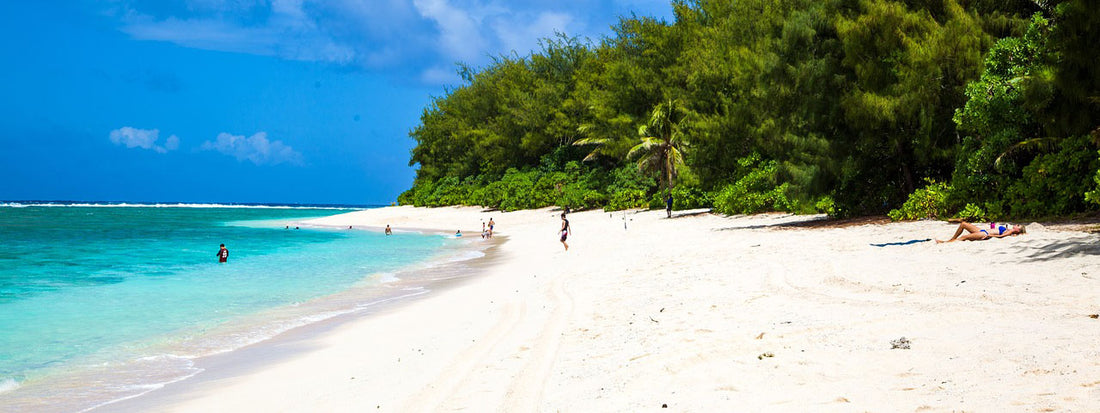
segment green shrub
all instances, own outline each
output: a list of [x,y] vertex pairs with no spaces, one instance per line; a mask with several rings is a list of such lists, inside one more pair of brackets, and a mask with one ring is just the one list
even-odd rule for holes
[[836,205],[834,199],[828,196],[824,196],[816,201],[814,204],[814,211],[827,214],[831,216],[836,215],[837,211]]
[[[684,210],[711,207],[713,202],[708,193],[697,187],[690,186],[675,187],[672,191],[673,197],[673,210]],[[664,191],[659,191],[650,196],[649,205],[649,209],[665,209],[666,205]]]
[[740,159],[741,165],[748,167],[755,165],[748,173],[734,183],[724,186],[713,195],[713,205],[715,211],[724,214],[745,214],[769,211],[790,211],[792,204],[786,193],[790,183],[777,184],[777,162],[769,161],[761,163],[758,155],[754,154],[749,157]]
[[604,208],[605,211],[612,211],[628,209],[642,208],[646,207],[646,194],[644,190],[636,189],[623,189],[611,194]]
[[[1100,169],[1098,169],[1094,175],[1093,179],[1096,184],[1093,190],[1085,194],[1086,201],[1100,206]],[[1097,153],[1100,154],[1100,152]]]
[[1093,187],[1087,178],[1100,167],[1100,162],[1094,154],[1094,147],[1088,136],[1065,138],[1060,141],[1056,152],[1046,153],[1037,156],[1023,168],[1022,176],[1010,185],[1005,194],[1007,206],[1012,216],[1025,217],[1040,217],[1066,215],[1076,212],[1090,209],[1086,201],[1085,194]]
[[988,214],[975,204],[968,203],[963,209],[954,216],[967,221],[973,222],[986,220],[988,218]]
[[936,183],[934,180],[926,178],[928,185],[913,192],[905,203],[898,209],[891,210],[888,215],[893,221],[943,217],[947,215],[946,200],[951,188],[945,183]]

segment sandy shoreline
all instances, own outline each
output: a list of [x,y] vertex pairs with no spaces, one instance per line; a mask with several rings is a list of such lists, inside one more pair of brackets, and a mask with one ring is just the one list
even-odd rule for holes
[[[663,210],[632,213],[592,211],[570,214],[574,234],[567,254],[557,241],[558,213],[549,209],[503,213],[471,208],[388,207],[312,220],[317,225],[438,229],[475,236],[490,216],[506,238],[480,275],[424,299],[387,307],[366,316],[302,330],[237,355],[245,360],[212,367],[195,379],[96,411],[587,411],[759,411],[1068,411],[1100,411],[1100,320],[1088,316],[1100,312],[1100,238],[1096,234],[1056,231],[1033,224],[1026,236],[978,242],[937,245],[931,242],[876,247],[869,244],[949,237],[954,226],[940,222],[802,228],[776,225],[806,218],[772,215],[743,217],[685,214],[666,220]],[[910,349],[892,349],[891,342],[905,336]]]

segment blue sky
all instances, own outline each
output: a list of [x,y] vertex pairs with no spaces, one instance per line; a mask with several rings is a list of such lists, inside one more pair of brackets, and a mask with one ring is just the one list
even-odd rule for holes
[[518,1],[470,0],[99,0],[0,2],[0,54],[6,57],[0,75],[0,200],[70,200],[388,204],[410,185],[415,172],[407,163],[413,142],[407,135],[432,97],[457,84],[456,61],[480,67],[492,56],[514,52],[523,56],[556,31],[597,40],[608,35],[620,16],[634,14],[671,20],[671,7],[666,0]]

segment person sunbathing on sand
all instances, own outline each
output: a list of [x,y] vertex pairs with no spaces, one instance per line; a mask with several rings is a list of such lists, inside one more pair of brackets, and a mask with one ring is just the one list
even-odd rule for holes
[[[966,241],[980,241],[992,238],[1002,238],[1008,236],[1014,236],[1027,233],[1025,226],[1014,225],[1010,227],[1004,226],[1000,226],[996,229],[985,230],[979,228],[971,223],[961,222],[958,227],[952,238],[946,241],[936,240],[937,243],[951,242],[959,240]],[[960,236],[965,229],[969,233]]]

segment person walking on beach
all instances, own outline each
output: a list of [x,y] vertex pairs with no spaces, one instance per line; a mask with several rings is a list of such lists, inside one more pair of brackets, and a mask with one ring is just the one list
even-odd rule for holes
[[493,231],[495,224],[492,218],[490,218],[488,224],[488,238],[492,238],[493,234]]
[[227,263],[228,255],[229,257],[229,252],[227,248],[226,249],[225,244],[221,244],[219,252],[217,254],[220,263]]
[[569,247],[566,241],[568,236],[571,232],[570,225],[565,213],[561,214],[562,225],[560,233],[560,241],[563,245],[566,251],[568,251]]

